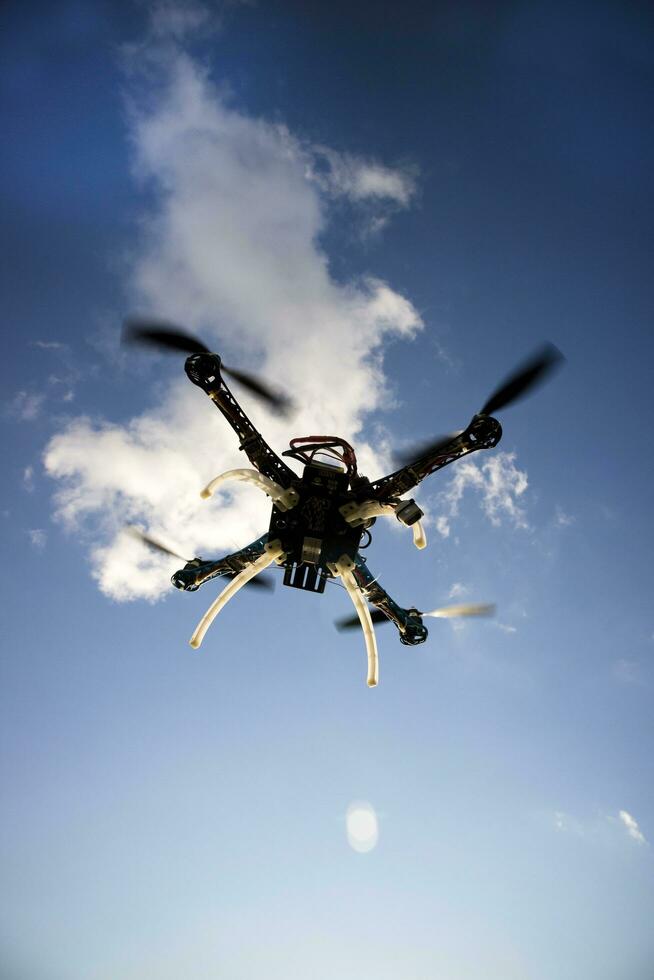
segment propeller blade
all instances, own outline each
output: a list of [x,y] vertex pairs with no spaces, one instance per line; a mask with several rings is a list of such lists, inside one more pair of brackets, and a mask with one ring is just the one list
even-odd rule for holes
[[432,611],[419,613],[422,617],[449,618],[472,616],[490,616],[495,614],[495,604],[459,604],[440,608]]
[[[187,564],[190,559],[187,559],[133,525],[129,525],[124,529],[131,536],[135,538],[153,551],[177,558]],[[260,574],[247,582],[246,586],[258,587],[270,590],[274,590],[274,581],[271,575]],[[227,574],[223,577],[232,578],[238,573],[232,572]]]
[[[352,629],[360,626],[360,620],[357,614],[352,615],[335,621],[336,629],[340,631]],[[381,610],[377,609],[372,609],[370,613],[373,624],[385,622],[389,622],[389,620]]]
[[289,396],[274,390],[254,375],[230,368],[222,364],[222,371],[263,400],[275,411],[285,415],[289,413],[293,404]]
[[135,317],[126,319],[124,323],[122,338],[125,344],[136,344],[155,347],[159,349],[191,354],[211,352],[204,344],[192,335],[174,326],[163,321],[145,319]]
[[396,466],[401,467],[410,465],[426,456],[436,456],[440,451],[444,451],[464,430],[458,430],[447,435],[442,435],[431,441],[419,444],[415,444],[411,447],[400,451],[393,454],[393,461]]
[[[175,326],[162,321],[136,317],[125,319],[122,337],[124,343],[128,344],[154,347],[158,349],[189,354],[210,353],[209,349],[199,339]],[[221,364],[222,371],[265,402],[277,413],[288,414],[292,407],[292,400],[282,392],[276,391],[256,376]]]
[[565,359],[562,353],[552,344],[546,344],[538,353],[525,362],[502,383],[489,398],[479,414],[493,415],[499,410],[509,405],[545,381],[550,374],[564,363]]
[[[274,590],[274,578],[270,575],[265,573],[261,573],[244,583],[246,588],[252,587],[256,587],[271,591]],[[233,573],[227,577],[231,578],[235,577],[235,573]]]
[[[541,350],[518,367],[494,392],[486,402],[479,414],[484,415],[491,415],[522,397],[540,385],[559,367],[565,362],[565,356],[552,344],[546,344]],[[428,456],[435,457],[441,453],[446,453],[449,447],[465,430],[460,430],[424,443],[416,444],[409,448],[393,454],[393,461],[398,468],[412,465]]]
[[145,533],[135,526],[130,525],[125,528],[126,532],[138,540],[152,550],[179,559],[186,563],[190,560],[185,558],[150,536]]

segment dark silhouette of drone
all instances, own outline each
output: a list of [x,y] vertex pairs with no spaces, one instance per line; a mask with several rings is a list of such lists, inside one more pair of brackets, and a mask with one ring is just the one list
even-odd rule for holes
[[[208,395],[236,433],[253,469],[235,469],[219,475],[201,493],[208,498],[218,486],[230,480],[245,480],[262,489],[273,501],[269,531],[240,550],[217,560],[192,559],[171,577],[175,588],[192,592],[213,578],[227,576],[229,583],[207,611],[189,642],[197,649],[215,616],[244,584],[264,584],[254,577],[274,562],[284,568],[284,585],[316,593],[324,592],[326,581],[340,578],[356,607],[356,615],[337,622],[339,630],[362,626],[368,657],[368,686],[378,684],[378,659],[373,624],[390,620],[397,627],[402,644],[415,645],[425,641],[428,633],[423,618],[490,614],[495,607],[487,604],[464,604],[423,612],[413,607],[402,608],[380,585],[360,551],[370,543],[370,528],[380,516],[393,517],[413,531],[414,544],[421,549],[427,544],[420,520],[424,514],[414,500],[403,496],[434,472],[470,453],[497,446],[503,430],[493,415],[538,385],[564,360],[559,350],[549,344],[517,369],[495,391],[465,429],[411,449],[396,458],[397,470],[373,483],[358,471],[355,449],[340,437],[317,435],[293,439],[283,455],[303,464],[301,477],[272,450],[244,412],[223,379],[227,374],[275,411],[286,414],[291,405],[290,400],[254,376],[225,366],[219,357],[197,339],[175,327],[151,320],[129,319],[124,326],[123,341],[186,353],[185,371],[190,380]],[[176,554],[140,530],[130,529],[149,547],[170,554]]]

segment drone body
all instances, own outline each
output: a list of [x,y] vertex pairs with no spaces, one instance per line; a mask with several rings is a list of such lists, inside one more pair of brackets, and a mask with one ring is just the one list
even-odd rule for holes
[[[226,372],[278,409],[288,403],[252,376],[226,368],[219,357],[189,335],[159,326],[128,325],[124,339],[189,352],[184,368],[190,380],[205,391],[236,433],[253,469],[233,470],[214,479],[201,495],[209,497],[216,487],[230,479],[247,480],[262,489],[274,502],[268,531],[245,548],[213,562],[195,558],[172,576],[173,585],[184,591],[194,591],[214,577],[229,576],[230,582],[202,619],[190,642],[197,648],[214,617],[239,589],[274,561],[284,568],[284,585],[321,594],[328,580],[340,577],[355,606],[357,615],[339,624],[344,628],[361,624],[368,652],[368,686],[377,684],[377,651],[372,622],[393,621],[404,644],[415,645],[427,639],[423,616],[486,615],[493,607],[485,605],[453,606],[427,613],[398,605],[373,576],[361,551],[370,543],[369,529],[380,516],[393,517],[412,530],[415,545],[421,549],[426,543],[420,522],[422,512],[414,500],[403,497],[428,475],[469,453],[496,446],[502,435],[501,424],[489,413],[516,399],[563,358],[553,347],[517,372],[495,392],[465,430],[415,450],[406,462],[391,474],[373,482],[358,472],[355,451],[344,439],[328,436],[310,436],[291,440],[290,449],[282,454],[304,464],[300,477],[271,448],[251,422],[223,380]],[[145,535],[141,535],[147,544],[167,551]],[[376,607],[371,616],[367,602]]]

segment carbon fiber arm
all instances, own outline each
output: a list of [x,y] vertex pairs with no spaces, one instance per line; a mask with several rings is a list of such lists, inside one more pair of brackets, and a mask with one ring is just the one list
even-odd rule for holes
[[193,354],[186,360],[185,369],[188,378],[209,396],[239,437],[240,447],[257,470],[286,489],[294,482],[298,480],[298,475],[280,459],[265,441],[246,415],[225,383],[220,372],[221,360],[218,354]]
[[425,641],[429,632],[422,622],[420,615],[416,609],[405,609],[399,606],[374,578],[361,556],[357,555],[355,559],[355,568],[353,572],[356,583],[366,599],[375,606],[390,620],[394,623],[399,632],[401,642],[406,645],[416,645]]
[[454,437],[450,443],[439,448],[436,453],[427,454],[408,465],[383,478],[372,483],[366,492],[366,496],[381,501],[389,501],[401,496],[417,485],[427,476],[460,458],[475,451],[494,447],[499,442],[502,432],[499,422],[490,416],[476,415],[466,430],[458,436]]
[[215,561],[205,561],[200,558],[196,558],[174,573],[171,579],[173,585],[180,590],[189,591],[195,591],[202,585],[213,578],[223,575],[235,575],[263,555],[269,537],[267,533],[242,549]]

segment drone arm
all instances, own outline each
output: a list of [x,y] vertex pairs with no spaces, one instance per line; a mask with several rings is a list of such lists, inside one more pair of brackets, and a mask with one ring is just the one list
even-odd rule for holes
[[192,354],[186,361],[185,370],[190,380],[205,391],[239,437],[241,450],[243,450],[254,467],[265,476],[284,488],[288,488],[299,478],[269,446],[246,415],[230,390],[225,383],[220,372],[221,360],[217,354]]
[[362,557],[357,554],[353,576],[361,593],[365,596],[366,600],[380,610],[395,625],[399,632],[401,641],[407,645],[414,645],[426,641],[428,632],[416,610],[408,610],[398,605],[373,576]]
[[424,478],[460,458],[481,449],[493,448],[499,442],[502,432],[500,424],[492,416],[478,415],[473,418],[467,429],[451,440],[450,444],[442,445],[435,451],[420,458],[389,475],[371,484],[368,492],[378,500],[385,501],[396,498],[417,486]]
[[207,561],[197,558],[190,562],[183,568],[174,573],[172,577],[172,583],[176,588],[186,591],[194,591],[211,579],[223,575],[236,575],[245,569],[264,554],[268,540],[267,533],[240,550],[215,561]]
[[250,580],[283,555],[283,550],[280,542],[276,540],[265,545],[264,553],[241,571],[229,583],[203,616],[189,642],[192,647],[198,649],[207,631],[214,619],[231,598]]

